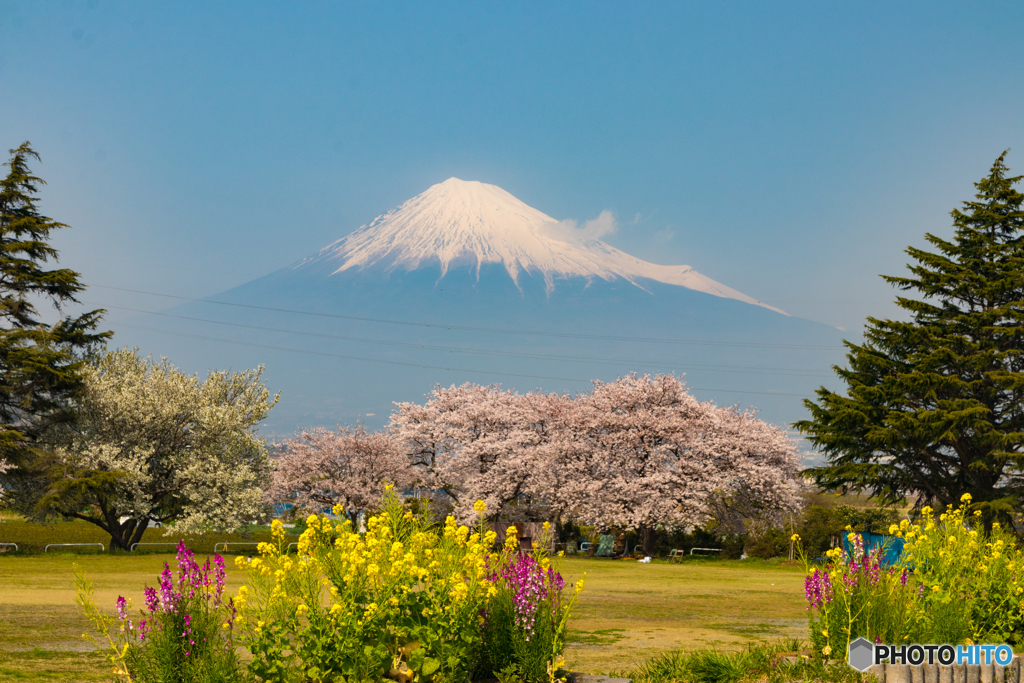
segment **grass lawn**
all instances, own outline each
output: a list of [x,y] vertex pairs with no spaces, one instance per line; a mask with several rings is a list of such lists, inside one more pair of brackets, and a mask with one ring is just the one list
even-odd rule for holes
[[[723,649],[737,648],[747,642],[790,637],[806,638],[806,614],[803,601],[802,574],[798,567],[774,565],[758,561],[697,560],[676,564],[566,558],[562,567],[568,583],[586,572],[587,582],[571,625],[573,630],[567,649],[567,660],[574,669],[595,672],[629,669],[635,663],[666,650],[714,644]],[[135,607],[143,605],[142,588],[154,584],[164,561],[175,563],[171,555],[111,556],[95,554],[1,555],[0,560],[0,681],[109,681],[107,665],[80,636],[89,628],[74,604],[73,563],[77,562],[93,579],[97,604],[112,609],[118,594],[131,598]],[[228,590],[234,594],[246,577],[228,561]]]
[[586,584],[570,626],[566,657],[571,669],[594,672],[622,671],[667,650],[711,645],[724,650],[739,649],[749,642],[787,638],[808,639],[802,567],[772,564],[757,560],[736,561],[694,560],[677,564],[565,558],[562,572],[573,581],[586,571]]

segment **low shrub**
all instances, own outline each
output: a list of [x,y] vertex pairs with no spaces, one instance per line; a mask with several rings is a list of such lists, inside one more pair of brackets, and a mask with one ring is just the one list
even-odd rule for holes
[[[60,522],[42,523],[4,520],[0,525],[0,542],[17,543],[20,553],[41,553],[47,544],[66,543],[102,543],[109,551],[110,535],[95,525],[84,522]],[[135,554],[174,553],[176,544],[182,539],[196,553],[213,554],[215,545],[222,543],[237,543],[266,542],[271,540],[270,530],[266,527],[251,527],[239,533],[211,533],[200,535],[191,535],[183,539],[173,534],[168,535],[166,528],[147,528],[141,540],[146,543],[171,544],[160,546],[142,546],[134,550]],[[99,548],[75,547],[63,549],[67,552],[82,553],[102,552]],[[249,553],[255,550],[254,545],[239,545],[229,549],[232,551]],[[51,547],[50,553],[57,551]],[[6,550],[0,546],[0,552]]]
[[783,530],[776,528],[767,528],[754,535],[748,536],[745,544],[744,551],[747,556],[766,560],[788,554],[790,538]]
[[874,678],[860,673],[843,662],[835,662],[819,656],[809,656],[801,652],[803,646],[796,640],[773,643],[753,644],[737,652],[724,652],[711,648],[698,649],[691,652],[671,651],[644,663],[632,671],[615,674],[631,678],[636,683],[786,683],[792,681],[815,681],[835,683],[866,683]]

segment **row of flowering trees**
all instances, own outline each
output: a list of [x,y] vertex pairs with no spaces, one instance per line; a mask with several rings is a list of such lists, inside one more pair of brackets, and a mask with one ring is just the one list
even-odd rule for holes
[[714,517],[736,526],[752,520],[771,521],[798,508],[796,447],[785,431],[756,418],[752,412],[697,401],[677,376],[628,376],[611,383],[595,382],[591,391],[575,395],[533,392],[522,394],[492,386],[466,385],[435,389],[424,404],[398,403],[388,427],[372,434],[362,427],[304,431],[283,444],[270,492],[271,497],[312,508],[341,504],[350,515],[373,504],[382,481],[440,496],[462,521],[473,517],[473,501],[484,500],[493,514],[509,521],[531,516],[573,518],[583,523],[605,527],[614,525],[642,532],[646,551],[652,548],[656,527],[683,528],[702,524]]

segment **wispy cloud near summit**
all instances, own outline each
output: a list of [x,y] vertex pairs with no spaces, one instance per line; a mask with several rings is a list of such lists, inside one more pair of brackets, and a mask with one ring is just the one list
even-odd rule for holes
[[577,220],[570,219],[562,220],[548,228],[549,236],[564,241],[572,242],[597,240],[616,232],[618,228],[618,222],[614,213],[610,209],[605,209],[596,218],[586,221],[580,226]]

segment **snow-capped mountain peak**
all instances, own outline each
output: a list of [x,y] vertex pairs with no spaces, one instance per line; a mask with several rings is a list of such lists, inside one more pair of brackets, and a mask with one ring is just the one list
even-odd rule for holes
[[487,263],[501,263],[516,284],[522,272],[542,275],[550,293],[559,279],[577,277],[608,280],[622,278],[642,288],[645,279],[677,285],[721,297],[735,299],[784,313],[698,273],[689,266],[662,266],[641,260],[598,240],[575,236],[573,228],[533,208],[496,185],[451,178],[433,186],[295,266],[330,265],[331,273],[374,266],[406,270],[439,265],[442,278],[452,266],[469,265],[478,269]]

